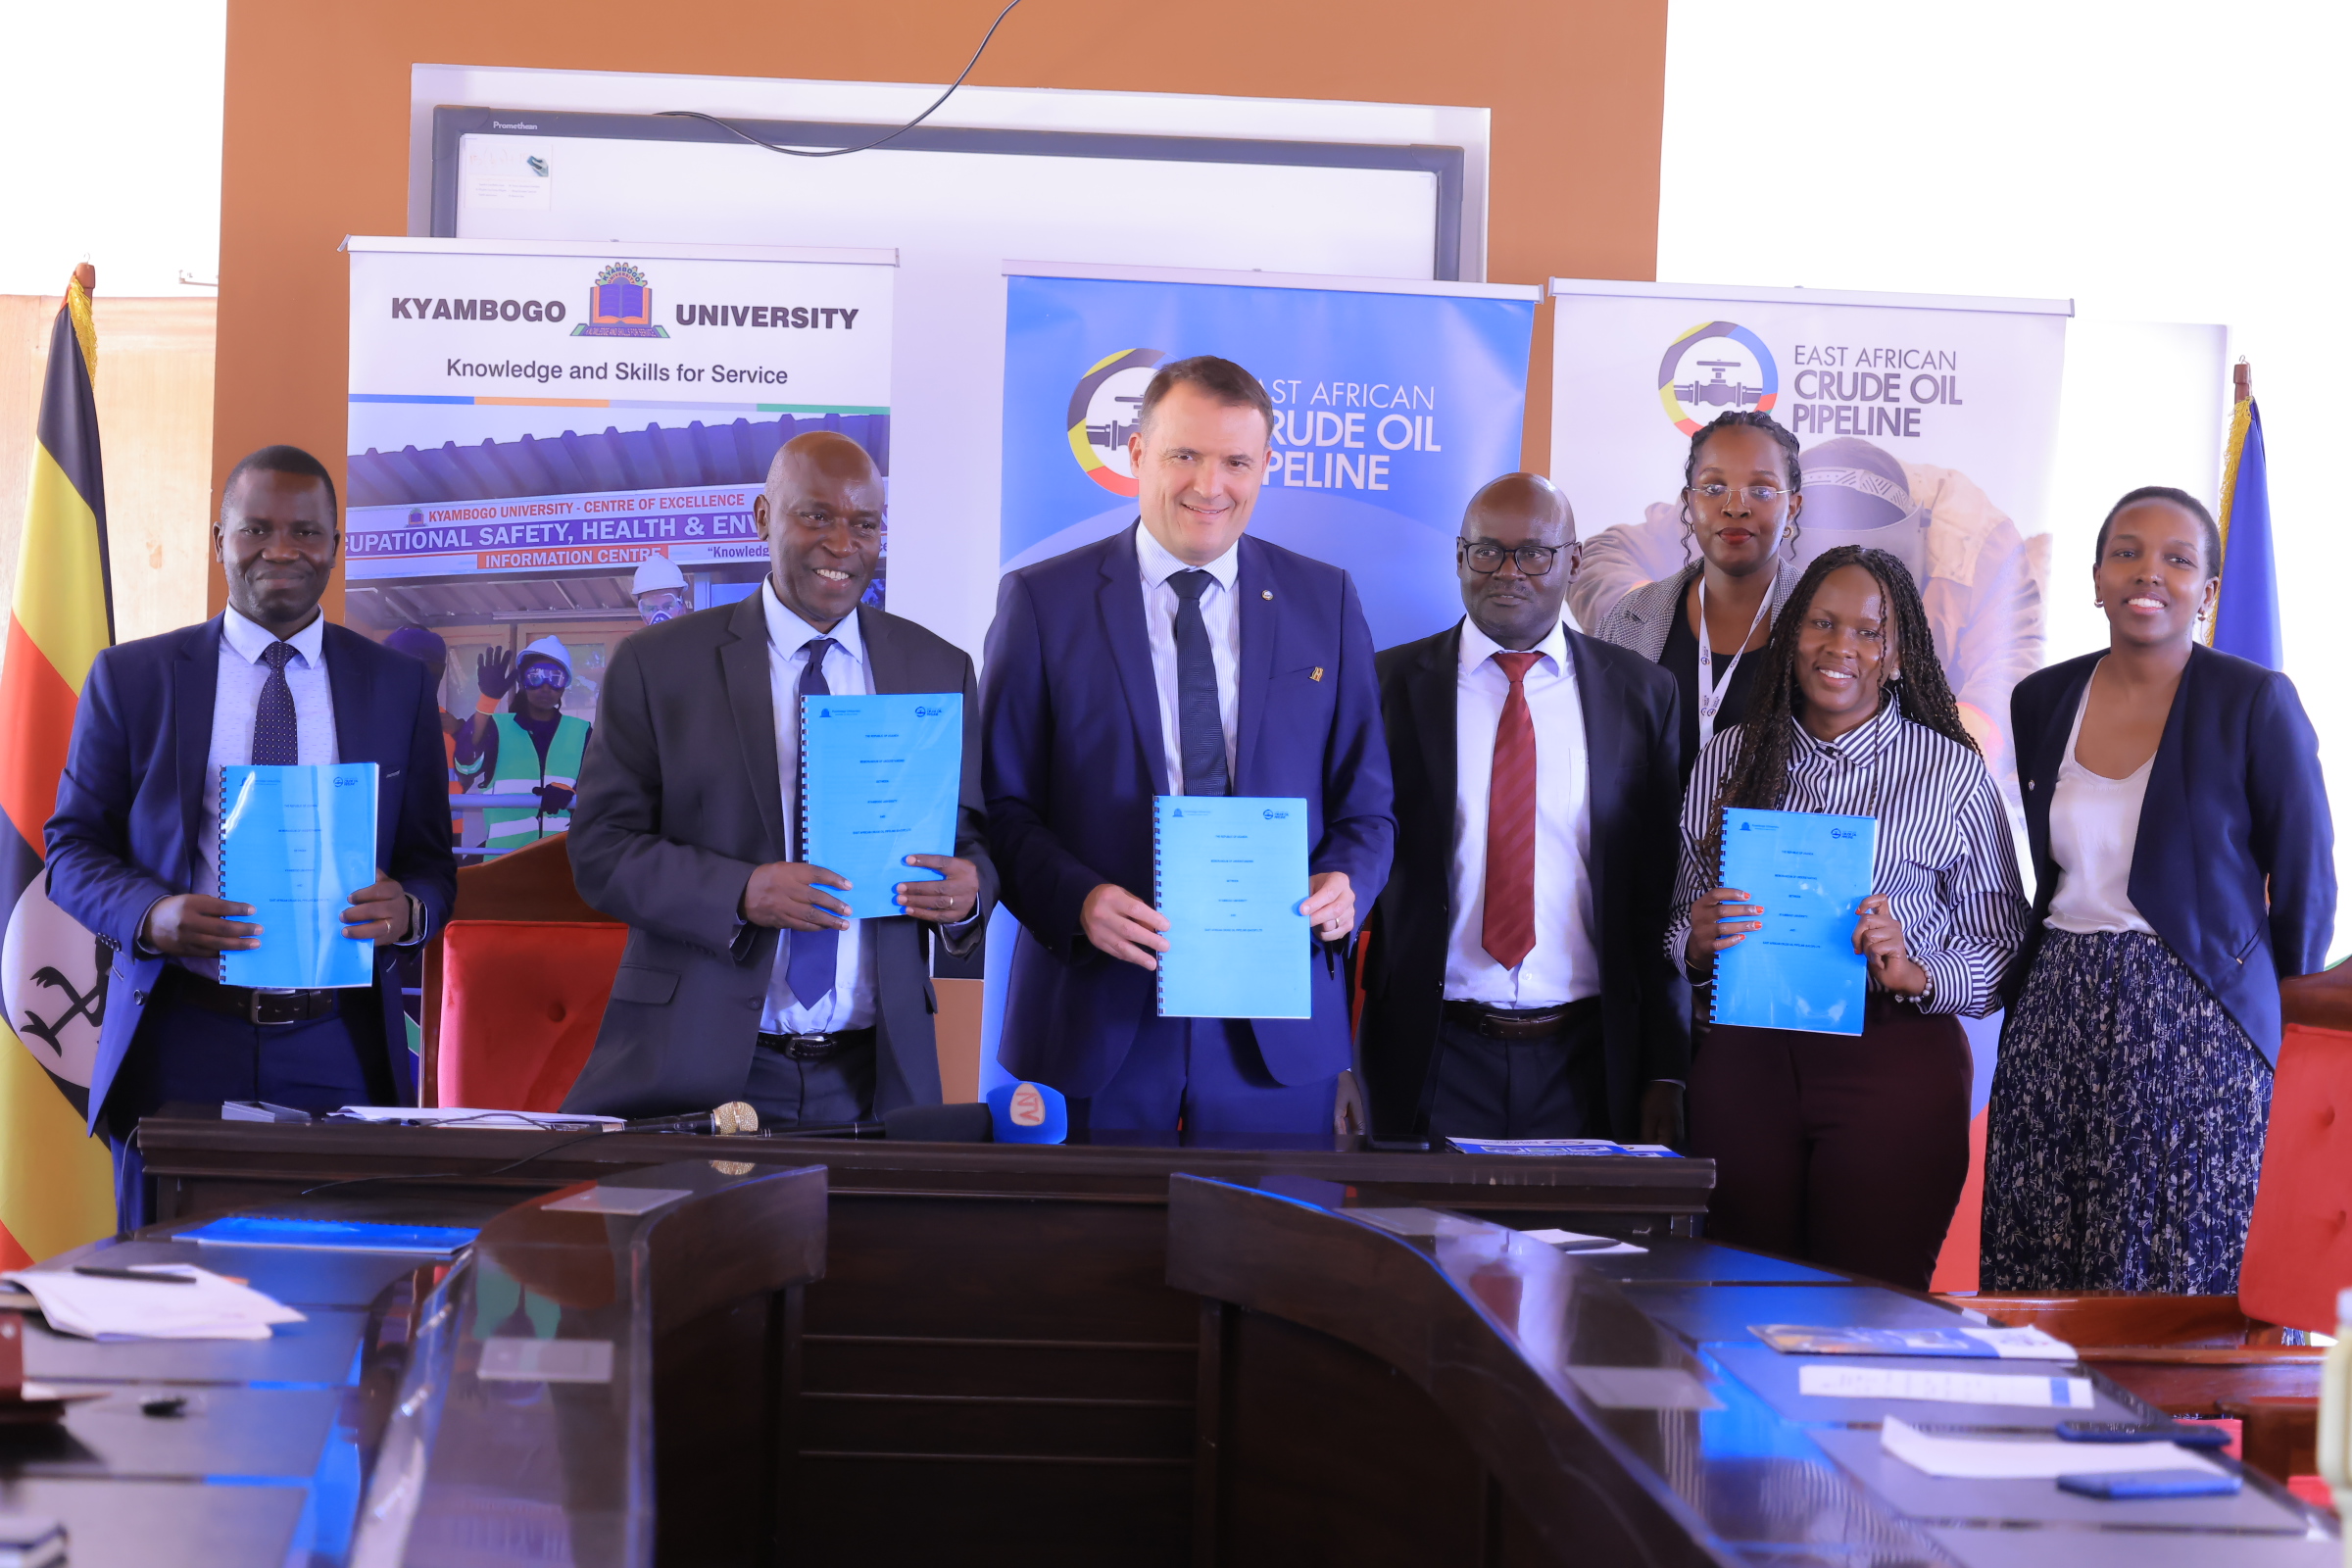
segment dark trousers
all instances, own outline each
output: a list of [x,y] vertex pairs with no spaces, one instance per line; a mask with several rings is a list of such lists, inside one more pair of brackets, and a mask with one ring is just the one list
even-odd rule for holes
[[1926,1291],[1968,1172],[1972,1057],[1957,1018],[1925,1014],[1874,993],[1860,1037],[1730,1026],[1711,1027],[1696,1053],[1688,1087],[1691,1152],[1717,1161],[1717,1181],[1707,1213],[1711,1239],[1797,1258],[1914,1290]]
[[1573,1006],[1559,1033],[1535,1041],[1502,1041],[1480,1034],[1475,1027],[1449,1017],[1443,1019],[1436,1056],[1429,1127],[1433,1139],[1451,1137],[1543,1139],[1607,1136],[1608,1120],[1600,1008],[1596,1001]]
[[217,1106],[225,1100],[260,1100],[311,1111],[388,1102],[392,1093],[378,995],[373,987],[346,991],[339,1015],[297,1024],[257,1025],[172,1001],[168,978],[146,1009],[105,1104],[105,1125],[115,1163],[119,1226],[127,1232],[151,1221],[154,1198],[132,1137],[139,1119],[175,1101]]
[[761,1128],[839,1125],[871,1118],[876,1071],[876,1047],[870,1042],[823,1061],[803,1062],[766,1048],[755,1048],[743,1097],[760,1115]]
[[1072,1132],[1181,1132],[1183,1144],[1229,1143],[1254,1135],[1329,1138],[1333,1124],[1337,1074],[1297,1086],[1281,1084],[1268,1072],[1246,1021],[1158,1017],[1145,1018],[1121,1066],[1096,1096],[1068,1102]]

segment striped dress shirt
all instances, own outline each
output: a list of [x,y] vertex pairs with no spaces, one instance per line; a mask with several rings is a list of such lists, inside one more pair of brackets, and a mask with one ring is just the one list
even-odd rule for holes
[[[2000,993],[2026,934],[2030,914],[2011,827],[1990,775],[1979,754],[1902,716],[1890,700],[1870,720],[1833,742],[1821,741],[1798,724],[1785,809],[1871,816],[1877,820],[1873,892],[1888,896],[1890,911],[1902,926],[1908,954],[1934,980],[1924,1011],[1983,1017],[2000,1005]],[[1685,797],[1674,922],[1666,935],[1669,956],[1682,963],[1691,903],[1717,884],[1717,866],[1700,862],[1699,853],[1717,818],[1716,801],[1740,730],[1717,734],[1700,753]]]

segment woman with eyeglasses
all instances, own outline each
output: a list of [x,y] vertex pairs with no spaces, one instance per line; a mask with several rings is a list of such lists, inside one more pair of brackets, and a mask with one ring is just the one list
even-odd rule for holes
[[1905,565],[1888,552],[1846,545],[1827,550],[1796,581],[1762,657],[1745,722],[1716,735],[1699,756],[1684,804],[1676,920],[1667,942],[1695,983],[1713,983],[1717,956],[1754,936],[1773,904],[1773,889],[1717,887],[1726,807],[1874,817],[1874,888],[1860,903],[1851,948],[1867,959],[1864,1028],[1859,1036],[1714,1024],[1696,1052],[1688,1083],[1691,1152],[1717,1161],[1709,1236],[1924,1291],[1968,1174],[1972,1057],[1958,1019],[1994,1010],[2025,935],[2027,908],[2005,808],[1941,670],[1919,594]]
[[536,805],[488,808],[483,811],[486,848],[507,852],[567,830],[576,783],[591,724],[562,712],[564,695],[573,678],[571,656],[560,640],[550,635],[532,643],[516,658],[500,649],[487,650],[477,662],[478,708],[461,734],[454,762],[458,772],[479,794],[536,797]]
[[1675,678],[1681,693],[1681,766],[1686,780],[1699,752],[1716,732],[1741,723],[1748,710],[1760,655],[1796,574],[1792,559],[1802,502],[1798,440],[1767,414],[1733,410],[1693,434],[1686,465],[1681,510],[1687,552],[1696,558],[1682,571],[1628,592],[1606,614],[1596,635],[1663,665]]
[[2336,906],[2330,812],[2313,727],[2287,675],[2202,647],[2196,630],[2218,602],[2221,537],[2204,505],[2178,489],[2149,487],[2124,495],[2100,527],[2091,587],[2110,625],[2110,647],[2034,673],[2017,686],[2010,705],[2036,889],[2021,988],[2007,1014],[1989,1106],[1982,1286],[1986,1290],[2234,1294],[2261,1163],[2281,1027],[2279,981],[2324,965]]

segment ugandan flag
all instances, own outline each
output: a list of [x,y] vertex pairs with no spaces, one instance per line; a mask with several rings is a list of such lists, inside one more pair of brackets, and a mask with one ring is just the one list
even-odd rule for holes
[[52,330],[5,652],[0,658],[0,902],[6,936],[0,948],[0,1266],[17,1267],[113,1232],[115,1219],[110,1157],[105,1144],[86,1136],[87,1090],[105,1004],[109,955],[93,936],[51,905],[42,882],[44,826],[52,811],[80,691],[97,653],[114,640],[95,387],[96,343],[91,305],[94,270],[77,268]]

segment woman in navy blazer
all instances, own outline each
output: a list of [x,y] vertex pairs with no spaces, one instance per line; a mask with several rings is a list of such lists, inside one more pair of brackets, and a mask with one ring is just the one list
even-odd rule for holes
[[2037,894],[2019,993],[2011,1002],[1990,1102],[1982,1277],[1984,1290],[2233,1294],[2259,1168],[2281,1028],[2278,980],[2322,967],[2335,910],[2332,831],[2314,731],[2286,675],[2200,646],[2195,632],[2217,601],[2221,541],[2209,512],[2185,492],[2153,486],[2123,497],[2100,529],[2092,584],[2111,626],[2110,649],[2039,671],[2017,686],[2011,708]]

